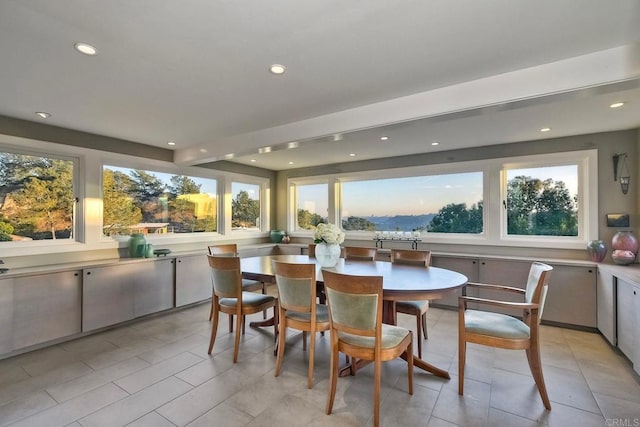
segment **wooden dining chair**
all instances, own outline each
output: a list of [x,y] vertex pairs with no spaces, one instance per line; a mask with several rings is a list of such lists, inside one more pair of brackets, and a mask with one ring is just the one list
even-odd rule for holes
[[355,370],[356,359],[374,361],[374,427],[379,425],[381,374],[381,362],[395,359],[406,352],[408,368],[408,393],[413,395],[413,365],[412,332],[400,327],[382,323],[383,303],[383,278],[379,276],[352,276],[324,270],[322,272],[328,301],[329,311],[331,345],[330,382],[326,413],[331,415],[339,373],[339,353],[343,353],[352,358],[352,369]]
[[294,264],[274,261],[273,266],[279,298],[279,329],[275,377],[279,376],[281,369],[285,351],[287,327],[302,331],[303,337],[303,350],[306,350],[306,334],[310,332],[310,345],[308,375],[308,388],[312,389],[316,332],[329,330],[328,306],[316,303],[316,264]]
[[[521,295],[523,302],[510,302],[460,295],[458,308],[459,318],[459,376],[458,393],[463,396],[464,384],[464,372],[467,342],[507,349],[524,349],[535,382],[544,405],[547,410],[551,409],[550,403],[544,380],[540,355],[539,328],[547,292],[550,272],[554,269],[550,266],[539,262],[533,262],[530,269],[525,289],[491,284],[470,283],[466,284],[483,290],[499,291]],[[522,320],[509,315],[485,311],[467,309],[467,302],[472,302],[495,307],[521,309],[523,313]]]
[[344,247],[344,251],[345,259],[350,260],[374,261],[377,254],[377,248],[357,247]]
[[314,243],[308,245],[308,257],[311,258],[315,258],[315,250],[316,244]]
[[[230,244],[211,245],[207,247],[210,255],[219,256],[238,256],[237,245],[234,243]],[[259,291],[263,294],[267,294],[267,284],[259,281],[244,279],[242,279],[242,284],[243,290],[248,292]],[[233,316],[229,315],[229,331],[233,333]],[[211,322],[213,314],[213,302],[212,304],[209,319]],[[266,310],[263,314],[263,318],[266,318]]]
[[[229,314],[237,317],[237,324],[233,358],[233,362],[237,363],[238,352],[241,333],[244,333],[244,317],[270,308],[274,308],[274,315],[277,319],[276,300],[273,296],[244,291],[242,287],[242,276],[240,266],[240,258],[228,256],[217,256],[207,255],[209,264],[213,288],[212,302],[213,306],[213,322],[208,354],[212,352],[216,337],[220,312]],[[274,324],[274,334],[277,334],[277,321]]]
[[[429,307],[429,301],[425,300],[419,300],[417,301],[398,301],[395,305],[396,308],[395,313],[401,313],[411,315],[416,317],[416,337],[418,353],[419,358],[422,358],[422,334],[425,340],[428,339],[427,324],[426,313]],[[430,251],[409,250],[391,249],[391,262],[395,264],[413,265],[428,268],[430,264],[431,255]]]

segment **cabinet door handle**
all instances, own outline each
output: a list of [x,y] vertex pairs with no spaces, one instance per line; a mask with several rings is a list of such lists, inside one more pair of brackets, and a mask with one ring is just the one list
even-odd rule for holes
[[590,270],[587,271],[590,273],[592,273],[594,271],[590,269]]
[[74,273],[74,277],[75,275],[76,277],[80,274],[78,273]]
[[88,270],[87,275],[90,275],[92,273],[89,271]]

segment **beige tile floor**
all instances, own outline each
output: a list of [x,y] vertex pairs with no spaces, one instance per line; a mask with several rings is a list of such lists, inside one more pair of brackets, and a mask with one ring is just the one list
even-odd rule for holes
[[[210,326],[208,319],[209,304],[204,304],[168,314],[159,315],[104,332],[0,361],[0,425],[25,426],[262,426],[372,426],[373,370],[371,366],[359,371],[357,377],[340,378],[333,415],[324,414],[327,395],[329,339],[318,335],[314,389],[306,389],[307,356],[302,349],[300,334],[289,334],[282,376],[274,378],[273,338],[271,329],[260,330],[248,329],[242,340],[238,364],[232,364],[233,335],[228,333],[226,317],[221,323],[213,356],[207,355]],[[450,371],[451,380],[443,380],[416,370],[414,396],[407,394],[406,364],[400,360],[386,363],[382,374],[381,423],[388,426],[640,426],[640,385],[627,360],[616,352],[597,334],[545,326],[542,330],[544,371],[553,409],[545,412],[529,372],[524,352],[492,349],[474,345],[468,345],[465,396],[457,395],[457,318],[455,312],[433,308],[428,311],[429,340],[423,345],[427,360]],[[400,315],[400,323],[410,328],[414,319]],[[262,319],[259,313],[252,320]]]

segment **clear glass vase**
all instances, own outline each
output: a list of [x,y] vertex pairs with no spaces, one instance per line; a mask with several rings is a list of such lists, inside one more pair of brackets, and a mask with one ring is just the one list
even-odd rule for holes
[[336,243],[337,244],[318,243],[315,248],[315,256],[319,263],[323,267],[334,267],[338,262],[340,257],[341,251],[340,245]]

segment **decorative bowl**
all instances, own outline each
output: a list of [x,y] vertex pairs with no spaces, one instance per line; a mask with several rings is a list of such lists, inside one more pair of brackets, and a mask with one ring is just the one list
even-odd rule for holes
[[165,256],[171,253],[171,250],[169,249],[156,249],[152,252],[158,257],[162,255]]

